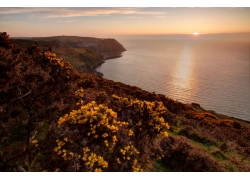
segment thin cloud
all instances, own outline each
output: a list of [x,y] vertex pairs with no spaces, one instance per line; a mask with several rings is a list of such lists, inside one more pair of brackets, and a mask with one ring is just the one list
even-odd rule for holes
[[89,16],[93,16],[110,15],[114,14],[131,15],[138,15],[136,14],[145,15],[149,14],[152,15],[158,15],[165,14],[165,12],[149,11],[140,11],[139,9],[135,8],[126,8],[108,9],[107,8],[101,9],[77,9],[72,8],[68,9],[63,9],[52,13],[46,16],[46,18],[50,18],[67,17],[72,17]]
[[132,16],[128,16],[123,18],[127,19],[142,19],[144,17]]
[[48,11],[48,8],[31,8],[33,7],[25,8],[21,7],[17,8],[13,7],[7,8],[9,7],[0,7],[0,14],[13,14],[26,13],[42,11]]
[[134,19],[138,17],[132,16],[127,16],[129,17],[125,17],[123,18],[130,19]]
[[153,17],[160,18],[168,18],[168,16],[155,16]]
[[78,20],[67,20],[69,21],[65,21],[68,23],[76,22]]
[[0,24],[4,24],[9,25],[21,23],[21,24],[26,23],[28,22],[18,21],[0,21]]
[[110,15],[114,14],[129,15],[163,15],[167,13],[160,11],[143,11],[142,12],[143,8],[0,8],[0,14],[18,14],[23,13],[21,14],[27,13],[25,14],[31,13],[35,14],[39,17],[46,18],[74,17],[89,16],[93,16]]
[[110,9],[91,9],[73,8],[64,8],[62,9],[56,9],[55,11],[51,11],[44,16],[46,18],[51,18],[68,17],[73,17],[90,16],[95,16],[104,15],[117,14],[121,13],[126,14],[132,13],[132,11],[128,10]]
[[105,21],[103,21],[93,20],[88,20],[83,22],[92,23],[107,22]]

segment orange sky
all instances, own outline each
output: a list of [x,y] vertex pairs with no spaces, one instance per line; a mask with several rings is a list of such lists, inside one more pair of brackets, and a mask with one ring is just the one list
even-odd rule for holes
[[228,8],[224,7],[218,8],[194,8],[188,7],[184,8],[180,7],[176,8],[169,7],[147,8],[138,7],[136,8],[131,7],[125,8],[106,7],[98,8],[99,7],[89,8],[85,7],[81,8],[68,8],[64,7],[58,8],[42,8],[38,7],[18,8],[14,8],[0,7],[0,31],[5,31],[13,37],[24,36],[42,36],[65,35],[70,35],[104,37],[111,37],[112,35],[133,34],[183,34],[196,32],[203,33],[225,33],[250,32],[250,7],[236,8]]

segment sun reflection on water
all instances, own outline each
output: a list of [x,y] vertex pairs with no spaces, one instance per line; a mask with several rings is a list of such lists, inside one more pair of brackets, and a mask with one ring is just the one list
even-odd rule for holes
[[177,100],[179,100],[185,102],[190,102],[190,101],[194,95],[194,89],[195,87],[193,85],[194,81],[192,70],[193,72],[193,63],[192,52],[190,46],[186,45],[183,49],[180,55],[180,58],[177,60],[176,65],[173,71],[173,77],[169,87],[170,97],[172,97]]

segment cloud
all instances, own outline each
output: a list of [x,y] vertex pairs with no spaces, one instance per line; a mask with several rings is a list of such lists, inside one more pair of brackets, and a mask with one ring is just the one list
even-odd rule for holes
[[62,23],[67,23],[80,22],[77,20],[58,20],[55,22]]
[[0,21],[0,24],[10,25],[17,24],[21,24],[26,23],[28,22],[18,21]]
[[138,16],[128,16],[123,18],[127,19],[142,19],[144,17]]
[[38,7],[40,8],[0,8],[0,14],[27,14],[32,13],[37,15],[37,17],[46,18],[51,18],[68,17],[72,17],[91,16],[112,15],[112,14],[131,15],[139,15],[137,14],[144,15],[163,15],[167,13],[160,11],[151,11],[150,9],[145,11],[145,9],[143,8],[42,8]]
[[19,7],[21,8],[9,7],[11,8],[7,7],[0,7],[0,14],[13,14],[26,13],[37,12],[39,9],[39,11],[43,11],[47,9],[49,8],[33,8],[31,7],[27,8]]
[[168,18],[168,16],[154,16],[157,18]]
[[129,17],[125,17],[123,18],[130,19],[134,19],[138,17],[132,16],[127,16]]
[[76,22],[78,20],[67,20],[69,21],[65,21],[68,23]]

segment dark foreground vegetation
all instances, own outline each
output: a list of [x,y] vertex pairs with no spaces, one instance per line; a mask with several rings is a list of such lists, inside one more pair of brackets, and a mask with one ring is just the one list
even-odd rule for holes
[[148,92],[141,89],[78,71],[67,62],[60,58],[50,50],[40,50],[36,44],[30,45],[24,50],[15,48],[14,43],[5,32],[0,34],[0,171],[119,171],[236,171],[250,171],[250,126],[249,122],[229,117],[205,110],[198,104],[182,104],[163,95]]

